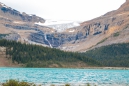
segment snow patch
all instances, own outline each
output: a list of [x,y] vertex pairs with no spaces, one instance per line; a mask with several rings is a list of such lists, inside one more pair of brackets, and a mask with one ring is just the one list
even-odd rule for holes
[[46,20],[44,24],[45,25],[52,25],[63,24],[70,23],[74,21],[62,20]]
[[[76,21],[72,21],[62,20],[46,20],[45,23],[37,22],[35,22],[35,24],[43,26],[46,26],[54,29],[58,32],[62,32],[67,29],[75,27],[80,26],[80,22]],[[73,32],[75,31],[71,31],[69,32]]]
[[[54,29],[58,32],[61,32],[67,29],[72,28],[80,25],[77,23],[75,23],[71,22],[73,23],[69,23],[59,24],[53,25],[49,25],[47,26]],[[71,32],[71,31],[70,30],[70,32]],[[73,32],[73,31],[72,30],[72,32]]]
[[52,31],[50,32],[55,32],[53,31]]
[[15,21],[12,23],[21,23],[16,21]]
[[29,16],[34,16],[31,14],[29,14]]
[[36,16],[33,14],[29,14],[29,16]]
[[35,22],[35,24],[39,25],[44,26],[44,23],[39,22]]
[[0,3],[3,7],[8,8],[8,6],[4,5],[6,4]]
[[80,26],[80,24],[76,22],[74,22],[73,25],[76,26]]
[[80,25],[81,22],[83,22],[83,21],[79,21],[67,20],[58,20],[46,19],[46,20],[44,24],[45,25],[52,25],[61,24],[74,23],[76,25]]
[[68,32],[72,32],[71,33],[75,31],[76,30],[71,30]]

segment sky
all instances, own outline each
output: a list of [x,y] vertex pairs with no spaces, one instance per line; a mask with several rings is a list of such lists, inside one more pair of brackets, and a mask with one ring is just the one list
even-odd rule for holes
[[67,20],[84,21],[90,20],[92,19],[100,16],[110,11],[118,9],[126,0],[0,0],[0,2],[1,2],[12,8],[17,10],[21,12],[26,12],[28,14],[36,14],[36,15],[41,17],[45,19],[62,20]]

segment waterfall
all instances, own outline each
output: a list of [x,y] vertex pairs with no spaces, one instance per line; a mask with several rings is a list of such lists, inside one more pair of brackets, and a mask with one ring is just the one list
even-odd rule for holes
[[51,48],[53,48],[51,44],[48,40],[46,36],[46,34],[44,34],[45,39],[48,43]]

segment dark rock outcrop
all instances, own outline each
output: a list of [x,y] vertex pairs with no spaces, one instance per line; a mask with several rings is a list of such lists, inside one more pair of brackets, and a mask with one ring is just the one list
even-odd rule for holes
[[21,13],[18,11],[7,6],[2,3],[0,3],[0,15],[7,18],[14,20],[17,20],[27,22],[39,22],[43,23],[46,21],[44,19],[35,15],[30,15],[23,12],[24,13]]

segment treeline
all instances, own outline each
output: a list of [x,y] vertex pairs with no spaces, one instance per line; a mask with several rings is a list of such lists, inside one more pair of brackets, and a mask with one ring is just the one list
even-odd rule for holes
[[61,68],[61,64],[59,63],[63,62],[61,63],[67,63],[65,64],[69,63],[81,61],[85,62],[87,65],[96,66],[101,65],[98,62],[90,58],[88,58],[85,56],[83,56],[77,53],[61,51],[61,50],[53,48],[51,50],[51,48],[35,45],[27,44],[23,44],[19,42],[12,41],[8,41],[3,39],[1,40],[0,41],[0,46],[6,47],[6,56],[7,54],[8,58],[11,58],[13,62],[17,62],[19,64],[24,64],[28,67],[48,67],[48,64],[56,63],[56,64],[60,65],[60,66]]
[[111,45],[98,48],[88,51],[85,53],[82,54],[89,57],[91,57],[96,60],[98,61],[105,66],[118,67],[129,67],[129,43],[125,43],[121,44],[115,44]]
[[7,35],[9,34],[0,34],[0,39],[1,39]]

